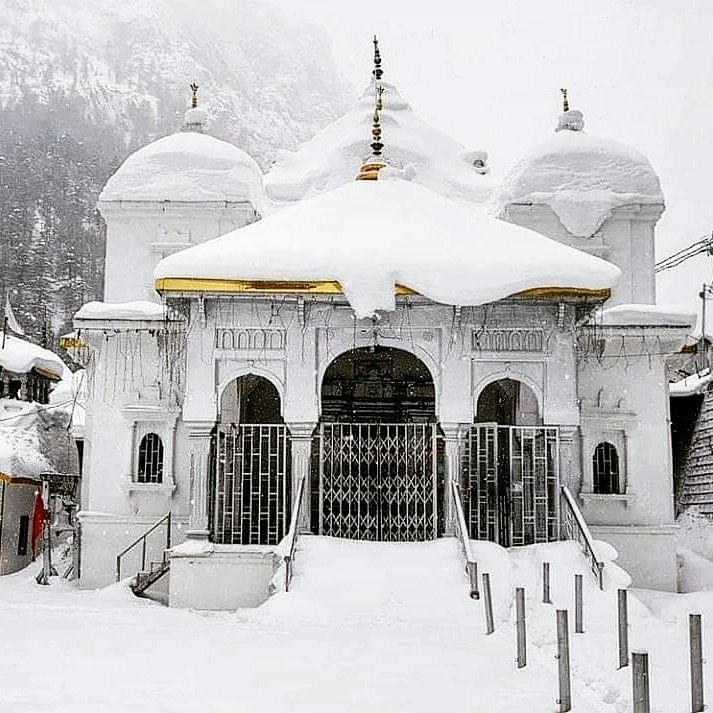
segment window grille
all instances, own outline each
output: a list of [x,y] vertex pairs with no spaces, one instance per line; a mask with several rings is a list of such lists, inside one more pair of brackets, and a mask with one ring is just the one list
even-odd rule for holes
[[140,483],[161,483],[163,475],[163,445],[160,437],[155,433],[148,433],[142,438],[139,448],[137,481]]
[[602,442],[596,446],[593,457],[593,470],[594,492],[600,494],[620,494],[620,478],[619,459],[616,447],[612,444],[608,442]]

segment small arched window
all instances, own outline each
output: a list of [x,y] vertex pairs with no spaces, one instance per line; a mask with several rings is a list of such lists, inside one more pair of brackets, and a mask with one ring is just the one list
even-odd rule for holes
[[160,437],[155,433],[148,433],[142,439],[139,447],[137,481],[141,483],[161,483],[163,474],[163,445]]
[[596,446],[593,457],[593,478],[594,492],[600,494],[620,494],[620,476],[619,457],[615,446],[608,442],[602,442]]

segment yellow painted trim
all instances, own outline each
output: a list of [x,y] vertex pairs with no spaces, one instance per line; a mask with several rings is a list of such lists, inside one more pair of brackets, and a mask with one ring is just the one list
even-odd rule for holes
[[78,349],[87,347],[88,345],[84,340],[76,336],[70,337],[60,337],[59,342],[59,346],[65,349]]
[[14,477],[5,473],[0,471],[0,482],[8,484],[18,484],[33,485],[37,485],[42,482],[39,478],[35,479],[30,477]]
[[[225,293],[273,293],[296,294],[343,294],[341,283],[335,280],[298,281],[292,280],[251,280],[200,278],[156,278],[155,283],[155,289],[159,292],[202,292]],[[396,285],[395,290],[396,294],[409,295],[417,294],[412,290],[404,285]]]
[[[294,294],[342,294],[343,291],[339,282],[335,280],[298,281],[294,280],[251,280],[204,278],[181,278],[168,277],[155,279],[155,289],[159,292],[195,292],[218,293],[271,293]],[[610,289],[594,289],[563,287],[543,287],[523,291],[510,296],[529,298],[549,298],[576,297],[592,299],[607,299],[610,295]],[[394,291],[398,295],[414,295],[419,294],[407,286],[397,284]]]

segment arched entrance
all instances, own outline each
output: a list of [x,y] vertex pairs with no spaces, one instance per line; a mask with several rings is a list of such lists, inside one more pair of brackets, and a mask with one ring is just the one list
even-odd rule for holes
[[493,540],[505,546],[528,544],[556,540],[558,536],[558,428],[543,426],[537,397],[531,388],[519,380],[504,378],[488,384],[478,396],[475,425],[468,432],[463,461],[464,505],[472,538]]
[[213,451],[214,457],[211,521],[210,526],[214,542],[222,544],[277,544],[283,537],[289,524],[291,496],[289,434],[281,415],[281,400],[276,387],[266,378],[251,373],[234,379],[224,390],[221,396],[219,421],[216,427]]
[[439,448],[436,429],[435,390],[433,379],[426,365],[410,352],[389,347],[356,348],[339,356],[327,368],[322,382],[317,475],[318,497],[316,517],[320,534],[357,539],[396,541],[417,541],[435,538],[438,532],[439,486]]

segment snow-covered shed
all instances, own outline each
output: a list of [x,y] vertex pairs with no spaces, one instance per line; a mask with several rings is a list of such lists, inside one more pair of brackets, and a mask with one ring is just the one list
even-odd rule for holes
[[47,404],[53,386],[61,380],[67,368],[58,356],[52,352],[19,337],[6,333],[0,337],[0,397]]
[[[663,203],[657,180],[636,153],[582,137],[581,115],[565,112],[549,188],[520,192],[521,180],[511,176],[500,190],[499,218],[487,215],[483,205],[490,193],[485,161],[418,120],[393,86],[384,86],[378,53],[371,86],[353,110],[295,153],[280,157],[265,182],[272,204],[259,219],[170,251],[151,269],[155,294],[146,305],[145,276],[102,304],[88,305],[77,314],[74,326],[87,349],[87,488],[82,491],[82,587],[100,586],[114,579],[117,555],[135,542],[145,543],[151,561],[137,583],[167,582],[170,605],[214,609],[260,604],[268,595],[287,535],[296,531],[358,539],[409,541],[457,535],[463,521],[464,535],[512,546],[555,540],[588,521],[595,535],[616,545],[622,563],[641,585],[672,589],[676,582],[666,355],[678,351],[691,327],[689,315],[653,304],[653,234]],[[136,547],[121,557],[121,577],[141,569]],[[107,281],[123,279],[125,268],[107,255]],[[518,169],[521,177],[548,163],[539,159]],[[141,220],[126,213],[126,232],[140,230]],[[634,185],[616,181],[635,169]],[[576,225],[577,209],[591,219]]]

